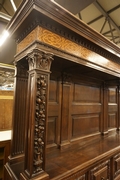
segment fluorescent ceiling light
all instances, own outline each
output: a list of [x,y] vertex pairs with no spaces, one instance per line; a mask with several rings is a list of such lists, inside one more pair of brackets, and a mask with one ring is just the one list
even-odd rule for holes
[[8,15],[4,13],[0,12],[0,18],[4,19],[5,20],[10,21],[11,20],[11,16]]
[[9,32],[6,30],[5,29],[0,37],[0,46],[2,46],[5,41],[8,37],[9,36]]
[[10,0],[11,3],[15,12],[17,9],[13,0]]

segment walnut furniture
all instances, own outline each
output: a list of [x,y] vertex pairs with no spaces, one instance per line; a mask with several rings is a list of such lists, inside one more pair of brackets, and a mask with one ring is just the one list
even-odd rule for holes
[[13,128],[11,146],[11,150],[8,163],[5,166],[5,176],[6,180],[94,180],[120,180],[120,136],[119,132],[120,128],[120,48],[92,29],[56,3],[51,0],[25,0],[20,6],[8,25],[7,28],[16,41],[17,45],[17,51],[15,57],[15,64],[16,68],[15,75],[14,104],[13,102]]

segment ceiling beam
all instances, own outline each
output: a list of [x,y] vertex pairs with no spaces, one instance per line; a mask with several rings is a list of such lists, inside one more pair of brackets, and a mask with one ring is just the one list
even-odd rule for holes
[[[110,33],[110,31],[106,31],[108,32],[104,32],[103,35],[106,35]],[[115,28],[111,30],[113,31],[113,32],[117,30]],[[120,29],[120,26],[119,27]]]
[[108,11],[107,10],[107,14],[109,14],[115,11],[120,8],[120,4],[116,6],[115,7]]
[[106,24],[107,20],[106,17],[103,25],[100,31],[101,34]]
[[97,7],[97,8],[103,15],[104,16],[109,20],[111,24],[118,32],[120,35],[120,29],[112,19],[102,7],[96,0],[95,2],[92,3]]
[[16,9],[17,10],[16,6],[13,0],[10,0],[11,4],[15,13]]
[[2,7],[5,1],[6,0],[1,0],[0,5],[0,11]]
[[114,37],[111,25],[110,21],[108,19],[108,25],[109,23],[110,30],[112,37],[112,41],[115,43]]
[[10,21],[12,17],[2,12],[0,12],[0,19],[4,20],[8,22]]

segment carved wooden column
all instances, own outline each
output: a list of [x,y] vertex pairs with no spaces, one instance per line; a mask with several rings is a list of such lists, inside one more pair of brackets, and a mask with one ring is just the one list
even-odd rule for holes
[[14,96],[13,113],[13,128],[11,144],[11,148],[10,163],[12,164],[18,161],[16,160],[19,159],[19,161],[23,161],[24,152],[25,138],[25,132],[26,114],[26,109],[27,93],[28,77],[28,73],[26,67],[18,62],[18,63],[14,64],[16,65],[15,73],[14,90]]
[[25,164],[24,171],[21,175],[21,179],[40,179],[44,180],[49,179],[49,175],[45,172],[45,168],[46,142],[47,122],[47,106],[48,100],[49,84],[49,80],[51,63],[53,59],[51,54],[42,52],[38,49],[34,49],[31,53],[28,54],[29,72],[28,92],[27,109],[27,118],[28,122],[27,127],[26,150],[25,155]]

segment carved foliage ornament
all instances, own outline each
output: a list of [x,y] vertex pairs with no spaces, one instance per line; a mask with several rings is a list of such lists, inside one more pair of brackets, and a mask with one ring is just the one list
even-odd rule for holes
[[49,53],[42,52],[38,50],[32,50],[34,51],[28,54],[28,59],[27,57],[29,64],[29,70],[37,69],[46,70],[44,71],[49,71],[51,66],[51,63],[53,59],[53,54]]
[[37,78],[37,87],[36,102],[36,106],[35,123],[35,127],[34,150],[34,173],[38,173],[43,171],[44,154],[45,142],[45,130],[46,112],[46,102],[47,80],[47,76],[43,75],[39,75]]

